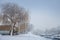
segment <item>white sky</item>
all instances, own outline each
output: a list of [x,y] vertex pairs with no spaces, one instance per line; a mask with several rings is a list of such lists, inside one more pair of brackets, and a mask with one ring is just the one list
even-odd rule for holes
[[47,28],[47,29],[51,29],[49,28],[60,26],[60,0],[0,0],[0,4],[9,2],[16,3],[19,5],[25,7],[23,8],[29,9],[30,13],[31,19],[30,23],[32,23],[36,29],[37,28],[38,28],[43,30]]

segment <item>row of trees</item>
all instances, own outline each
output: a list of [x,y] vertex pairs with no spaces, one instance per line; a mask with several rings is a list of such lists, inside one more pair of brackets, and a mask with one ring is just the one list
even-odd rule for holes
[[33,33],[40,36],[50,37],[53,36],[53,37],[56,36],[60,36],[60,26],[56,27],[50,29],[46,29],[45,31],[38,29],[34,30]]
[[46,30],[45,33],[47,35],[56,35],[60,34],[60,26],[52,28],[50,30]]

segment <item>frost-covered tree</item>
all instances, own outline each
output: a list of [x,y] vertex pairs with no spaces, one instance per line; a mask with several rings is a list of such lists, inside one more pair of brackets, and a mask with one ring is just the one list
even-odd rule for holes
[[16,4],[10,3],[6,3],[8,4],[4,4],[2,8],[3,18],[3,23],[6,24],[11,24],[12,28],[11,29],[11,35],[12,35],[14,30],[16,26],[14,25],[18,24],[27,23],[28,21],[28,13],[24,8],[20,7]]

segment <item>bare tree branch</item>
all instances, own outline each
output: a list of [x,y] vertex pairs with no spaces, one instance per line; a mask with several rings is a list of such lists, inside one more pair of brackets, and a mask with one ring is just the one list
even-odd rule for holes
[[2,6],[3,18],[3,24],[5,22],[6,23],[10,22],[12,25],[13,23],[12,30],[15,31],[13,30],[15,26],[17,23],[26,22],[28,21],[28,13],[24,8],[20,7],[16,4],[6,3],[8,4],[4,4],[3,8]]

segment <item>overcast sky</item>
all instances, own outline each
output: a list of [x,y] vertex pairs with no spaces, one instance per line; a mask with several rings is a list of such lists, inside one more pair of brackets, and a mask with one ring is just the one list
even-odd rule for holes
[[47,29],[54,27],[60,26],[60,0],[0,0],[0,5],[4,3],[11,2],[12,3],[16,3],[21,6],[29,10],[30,14],[31,17],[30,22],[31,23],[33,24],[35,28],[44,29],[49,28]]

